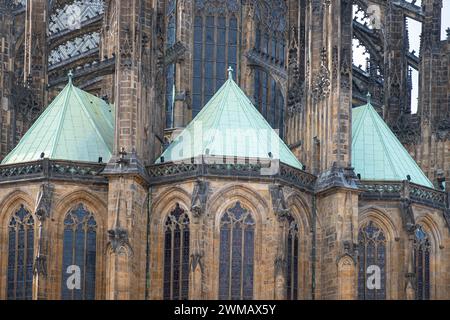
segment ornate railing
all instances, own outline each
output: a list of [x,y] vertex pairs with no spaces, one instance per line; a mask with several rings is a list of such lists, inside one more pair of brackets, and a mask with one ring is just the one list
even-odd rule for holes
[[361,197],[365,199],[393,200],[408,199],[416,203],[422,204],[441,209],[446,209],[448,205],[448,196],[445,192],[426,187],[406,181],[400,182],[364,181],[359,182],[359,188],[363,191]]
[[76,162],[44,159],[42,160],[18,164],[4,165],[0,165],[0,184],[4,184],[21,181],[30,181],[46,179],[52,179],[74,181],[90,181],[98,183],[107,183],[107,179],[99,174],[105,169],[105,164],[100,164],[84,162]]
[[440,191],[414,184],[411,184],[409,190],[409,196],[413,201],[427,205],[433,206],[445,209],[447,205],[447,196],[445,192]]
[[182,162],[176,163],[167,163],[148,166],[147,168],[150,178],[152,184],[159,184],[182,180],[188,178],[193,178],[203,176],[223,177],[225,178],[229,177],[245,179],[274,180],[279,180],[309,191],[313,191],[316,180],[315,176],[298,169],[285,164],[281,164],[277,161],[248,161],[235,161],[231,160],[225,161],[221,158],[212,159],[212,157],[204,158],[194,159],[189,163]]

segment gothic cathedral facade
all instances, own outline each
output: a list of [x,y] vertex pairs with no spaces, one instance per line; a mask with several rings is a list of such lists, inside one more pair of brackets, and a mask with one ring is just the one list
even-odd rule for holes
[[[353,0],[0,0],[0,243],[0,300],[203,300],[321,300],[450,299],[450,193],[445,181],[450,178],[450,28],[444,38],[442,12],[450,0],[395,1]],[[412,50],[410,19],[421,24],[420,51]],[[365,49],[366,65],[355,64],[355,40]],[[417,72],[418,104],[414,109],[413,72]]]

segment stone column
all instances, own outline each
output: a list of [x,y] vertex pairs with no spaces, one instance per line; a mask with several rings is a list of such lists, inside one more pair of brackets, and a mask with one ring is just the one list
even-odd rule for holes
[[275,300],[286,300],[287,296],[287,263],[288,263],[286,255],[286,243],[288,228],[287,226],[288,224],[286,217],[279,217],[277,226],[278,232],[278,245],[276,257],[274,262],[275,274]]
[[305,90],[307,94],[305,104],[304,115],[300,128],[303,154],[312,154],[314,147],[314,140],[316,136],[320,144],[320,164],[314,164],[314,159],[305,157],[301,159],[308,168],[319,167],[319,173],[323,173],[335,166],[339,168],[347,168],[351,162],[351,135],[352,79],[351,71],[352,65],[352,2],[348,0],[325,1],[319,0],[311,0],[305,9],[306,27],[307,33],[305,41],[306,45],[306,86]]
[[35,96],[39,107],[43,108],[47,106],[47,95],[46,86],[48,82],[47,69],[48,62],[47,41],[48,17],[48,5],[49,1],[45,0],[27,0],[26,8],[25,25],[24,38],[25,36],[24,73],[24,77],[23,82],[29,84]]
[[54,187],[48,183],[45,183],[41,185],[36,201],[35,215],[37,218],[38,227],[37,238],[37,247],[33,270],[33,300],[45,300],[49,298],[49,294],[48,289],[51,284],[51,279],[49,279],[48,261],[49,247],[49,240],[48,235],[50,227],[50,222],[53,193]]

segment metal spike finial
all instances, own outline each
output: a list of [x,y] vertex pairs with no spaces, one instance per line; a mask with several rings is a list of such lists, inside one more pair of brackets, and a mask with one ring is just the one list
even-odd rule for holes
[[68,73],[69,84],[70,83],[72,83],[73,75],[74,75],[72,70],[71,69]]
[[371,102],[371,95],[369,91],[367,94],[367,104],[370,104]]
[[229,79],[233,79],[233,69],[230,65],[227,71],[228,71],[228,77]]

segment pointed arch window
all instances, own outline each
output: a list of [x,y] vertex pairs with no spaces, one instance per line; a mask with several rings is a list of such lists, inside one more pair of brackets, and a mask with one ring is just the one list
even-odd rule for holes
[[421,225],[415,230],[414,249],[414,261],[416,280],[416,300],[430,300],[430,262],[431,246],[429,238],[427,233],[423,229]]
[[66,215],[64,222],[63,247],[62,279],[61,286],[61,294],[62,300],[95,300],[96,276],[97,224],[93,214],[87,210],[82,203]]
[[195,1],[195,13],[193,30],[194,36],[193,67],[192,98],[192,104],[193,118],[197,115],[203,107],[212,98],[215,93],[226,81],[227,69],[230,65],[235,70],[236,80],[238,77],[238,44],[240,40],[238,14],[240,7],[239,1],[233,0],[222,1],[212,0]]
[[287,277],[286,281],[287,285],[287,300],[298,300],[298,291],[299,283],[298,279],[299,259],[299,227],[295,219],[291,218],[287,221],[289,222],[289,227],[287,235],[286,257],[287,263]]
[[246,209],[242,207],[240,202],[236,202],[234,206],[226,211],[222,217],[220,223],[220,246],[219,281],[219,299],[224,300],[248,300],[253,298],[254,257],[255,225],[255,221],[251,213]]
[[359,266],[358,277],[358,298],[361,300],[382,300],[386,299],[386,238],[384,232],[375,224],[372,221],[367,225],[359,230],[358,261]]
[[190,245],[190,221],[187,212],[181,208],[179,204],[176,204],[176,208],[172,211],[165,221],[164,262],[164,284],[163,295],[165,300],[187,300],[189,289],[189,267]]
[[22,205],[16,213],[12,216],[9,222],[8,235],[9,240],[8,245],[8,261],[7,284],[7,300],[32,300],[32,294],[33,271],[34,255],[34,217]]

